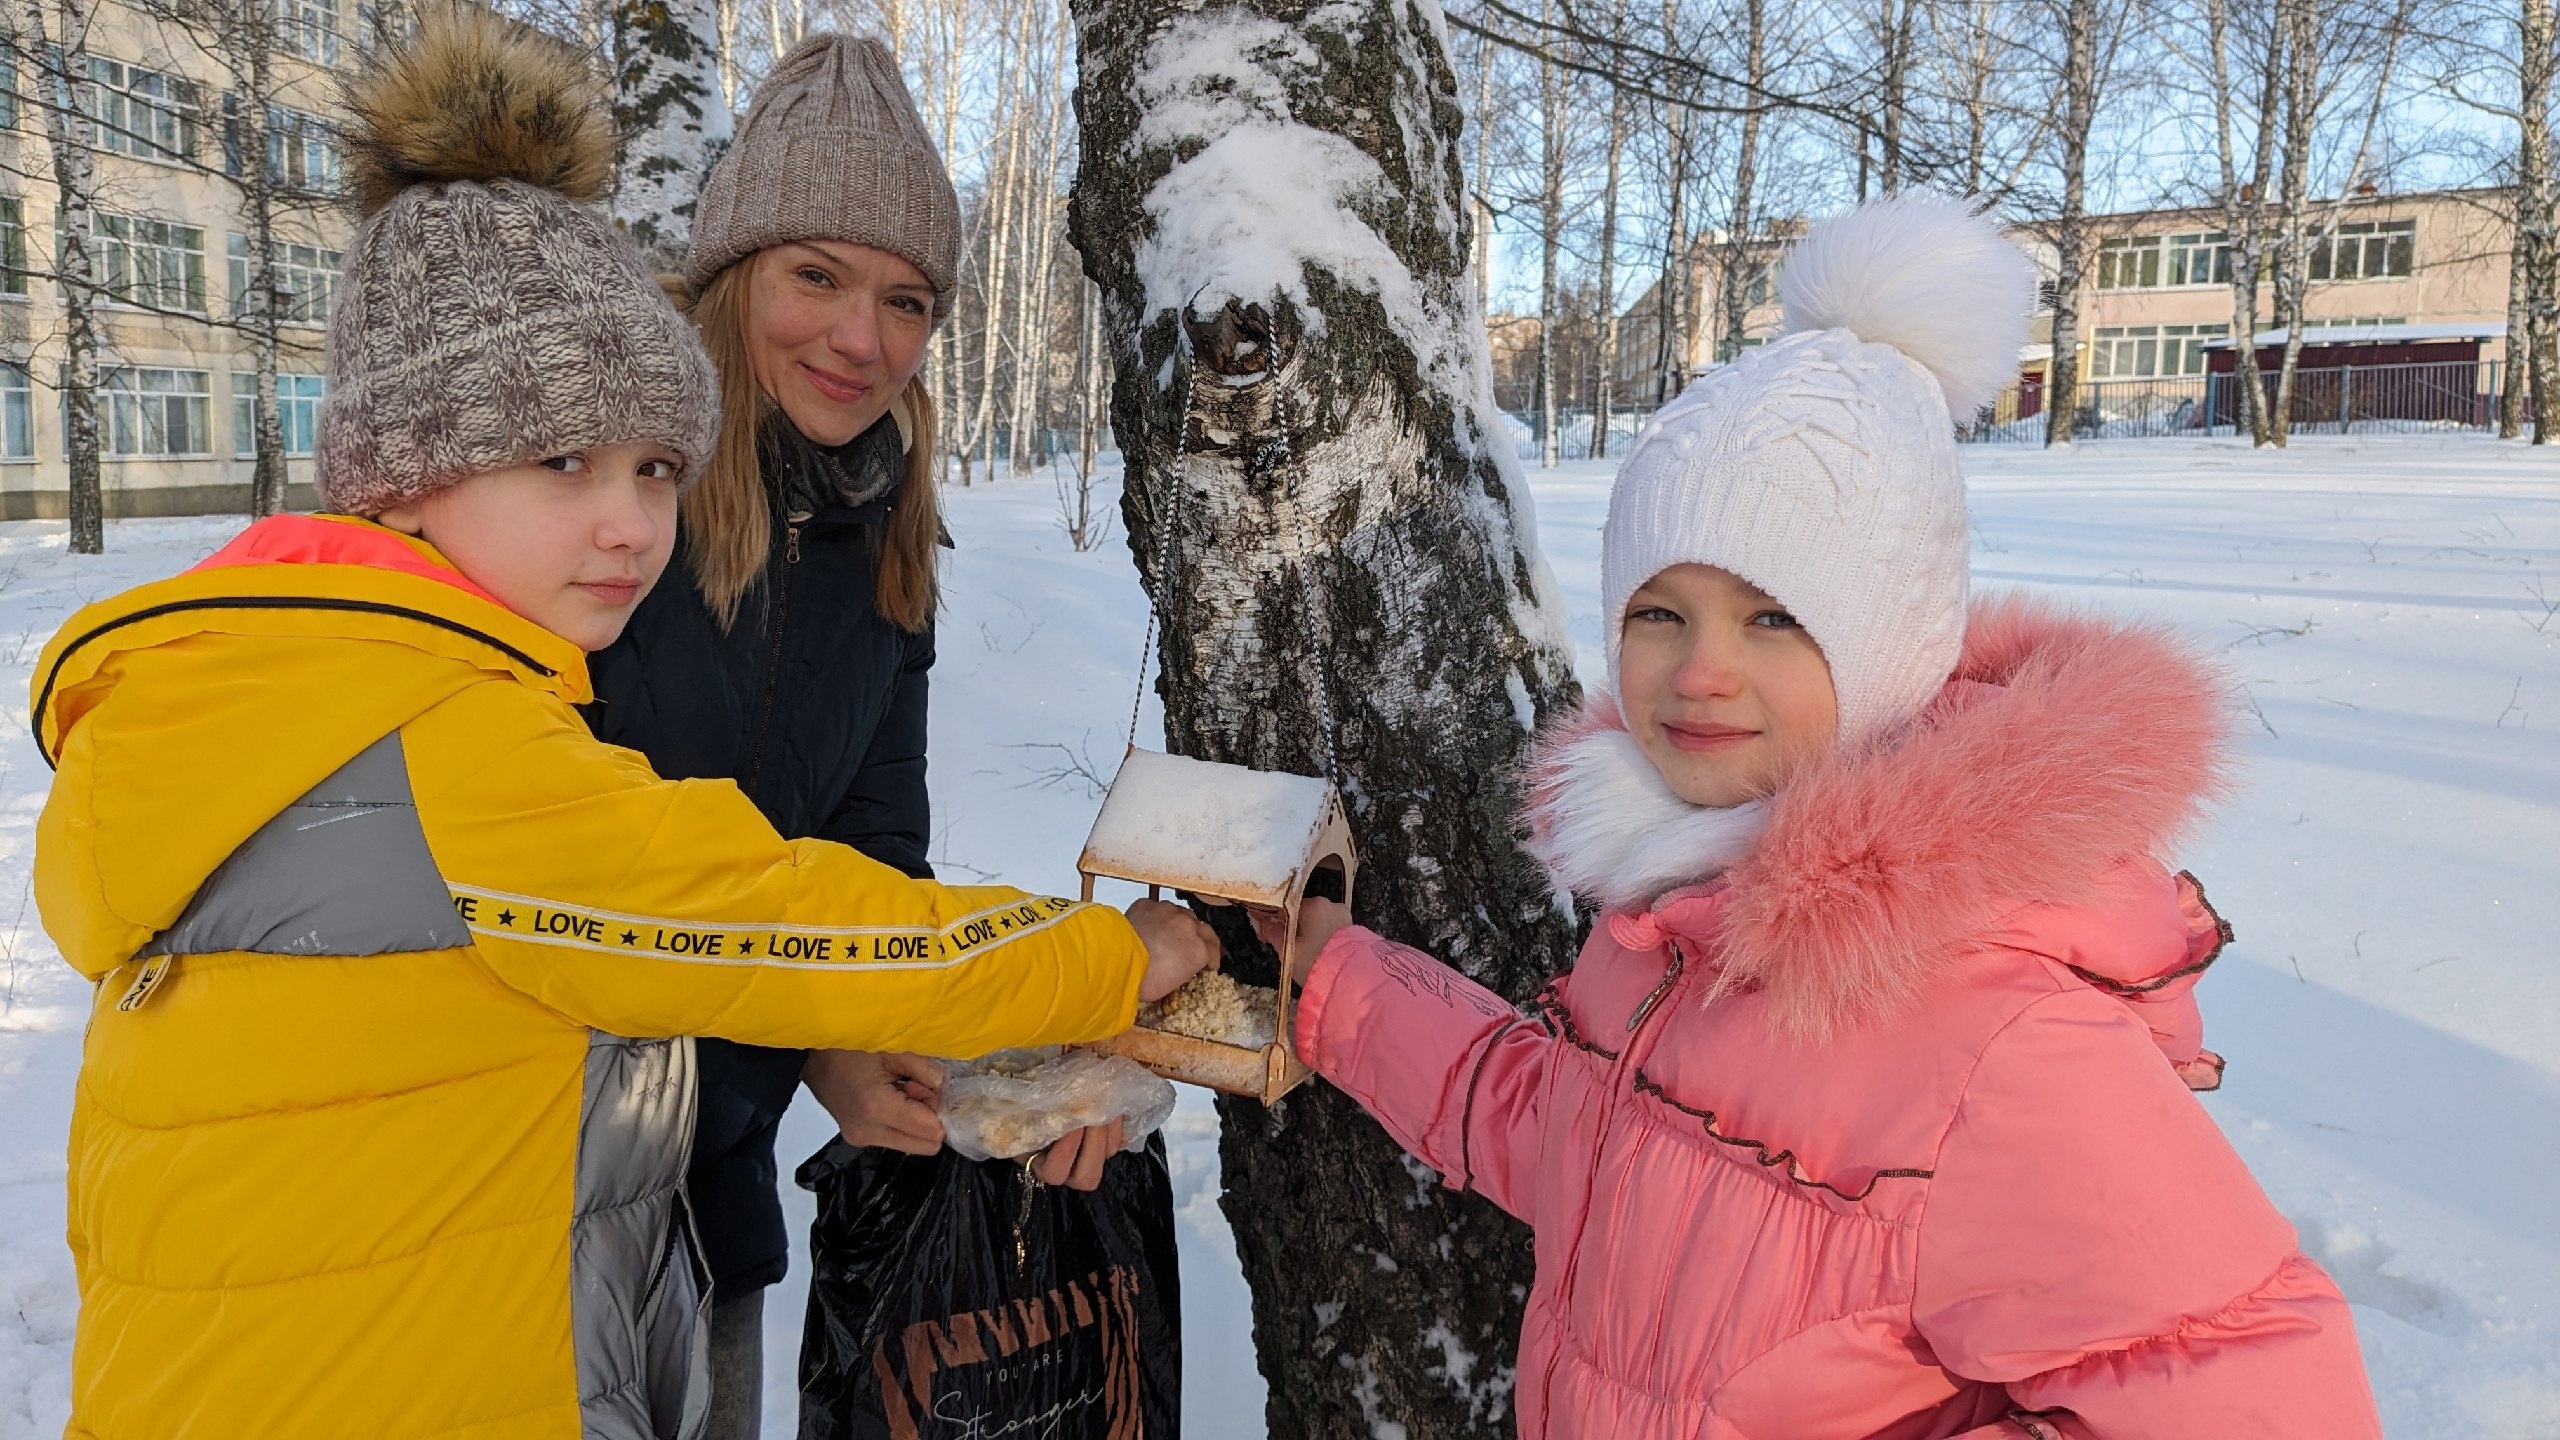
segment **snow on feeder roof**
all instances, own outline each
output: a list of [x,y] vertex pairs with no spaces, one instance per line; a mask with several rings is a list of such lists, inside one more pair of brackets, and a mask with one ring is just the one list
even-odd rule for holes
[[1159,1005],[1143,1009],[1137,1026],[1091,1048],[1133,1059],[1169,1079],[1274,1101],[1310,1074],[1291,1047],[1301,905],[1310,880],[1326,870],[1339,874],[1342,900],[1348,904],[1357,863],[1345,814],[1334,786],[1325,780],[1195,760],[1132,747],[1115,777],[1079,862],[1084,899],[1092,900],[1097,877],[1146,883],[1152,895],[1166,887],[1212,903],[1236,903],[1285,913],[1286,925],[1277,991],[1237,986],[1221,974],[1203,974]]
[[1266,908],[1282,908],[1292,899],[1320,836],[1339,808],[1331,785],[1322,779],[1254,770],[1132,748],[1114,780],[1087,843],[1079,870],[1149,883]]

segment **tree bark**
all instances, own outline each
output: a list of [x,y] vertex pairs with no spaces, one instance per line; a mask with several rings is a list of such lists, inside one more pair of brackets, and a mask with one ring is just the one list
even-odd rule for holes
[[[2523,369],[2534,411],[2532,444],[2550,443],[2552,404],[2560,399],[2560,354],[2554,354],[2560,339],[2560,234],[2555,234],[2554,205],[2560,198],[2560,185],[2555,184],[2550,111],[2554,72],[2552,0],[2521,0],[2518,30],[2519,67],[2518,224],[2513,242],[2523,283],[2522,330],[2511,322],[2507,348],[2510,370]],[[2513,436],[2522,423],[2521,403],[2510,401],[2501,417],[2501,434]]]
[[[1473,326],[1456,92],[1435,9],[1419,0],[1360,0],[1313,9],[1283,0],[1195,8],[1185,0],[1083,0],[1079,6],[1082,145],[1069,231],[1102,293],[1116,379],[1113,414],[1128,466],[1122,515],[1164,638],[1160,688],[1170,749],[1202,758],[1312,774],[1339,772],[1362,850],[1361,921],[1433,953],[1518,1001],[1570,960],[1577,927],[1517,845],[1518,770],[1532,725],[1576,700],[1560,607],[1535,546],[1522,477],[1496,422],[1483,331]],[[1526,1230],[1482,1201],[1444,1191],[1341,1094],[1316,1081],[1273,1108],[1222,1098],[1224,1203],[1249,1283],[1272,1436],[1367,1438],[1391,1421],[1413,1437],[1512,1437],[1511,1364],[1531,1265]],[[1273,195],[1216,144],[1243,131],[1256,152],[1326,158],[1330,188]],[[1269,982],[1270,959],[1230,926],[1231,969]],[[1256,246],[1207,243],[1207,223],[1232,224]]]
[[2086,208],[2086,181],[2088,149],[2100,96],[2097,53],[2100,18],[2098,0],[2067,0],[2065,11],[2065,57],[2061,88],[2062,116],[2058,131],[2062,177],[2061,207],[2053,229],[2057,263],[2046,444],[2066,447],[2073,442],[2080,402],[2079,325],[2081,293],[2090,250]]
[[2257,73],[2258,94],[2250,179],[2240,180],[2233,106],[2237,93],[2229,62],[2232,0],[2208,0],[2208,35],[2215,97],[2221,212],[2231,248],[2230,289],[2238,428],[2250,436],[2255,447],[2273,443],[2272,427],[2255,345],[2261,276],[2265,259],[2264,223],[2276,149],[2276,129],[2284,62],[2285,28],[2270,19]]
[[2309,170],[2319,104],[2320,60],[2316,0],[2278,0],[2277,22],[2283,32],[2286,55],[2282,93],[2281,195],[2277,214],[2278,238],[2274,279],[2274,320],[2286,334],[2278,365],[2268,443],[2280,448],[2287,446],[2292,416],[2292,400],[2307,312],[2309,252]]
[[722,98],[717,0],[621,0],[614,13],[615,113],[623,149],[612,213],[656,264],[668,269],[680,268],[700,187],[730,134],[730,113]]
[[[1759,223],[1754,204],[1763,111],[1755,104],[1742,118],[1734,180],[1732,216],[1718,275],[1721,335],[1718,359],[1727,362],[1740,354],[1747,331],[1750,302],[1747,269],[1751,261],[1751,235]],[[1755,90],[1766,82],[1766,17],[1767,0],[1745,0],[1745,78]]]
[[2528,391],[2529,360],[2528,341],[2531,311],[2529,300],[2530,271],[2527,261],[2527,227],[2533,223],[2533,191],[2525,178],[2520,144],[2514,184],[2506,342],[2504,367],[2497,404],[2497,434],[2500,439],[2515,439],[2522,436]]
[[15,16],[21,24],[20,47],[42,90],[40,111],[57,191],[56,230],[65,358],[63,374],[68,482],[69,549],[75,554],[103,554],[103,496],[98,411],[100,342],[94,309],[98,302],[92,248],[94,179],[91,149],[80,120],[79,94],[88,74],[87,30],[93,12],[83,0],[21,0]]
[[1540,63],[1541,135],[1541,180],[1540,197],[1541,251],[1537,383],[1541,466],[1554,469],[1560,459],[1557,340],[1565,167],[1564,79],[1552,61],[1542,56]]
[[276,279],[274,262],[278,179],[268,163],[267,106],[275,90],[275,0],[235,0],[223,30],[227,66],[238,85],[236,115],[239,164],[235,181],[247,246],[245,311],[239,319],[251,345],[253,370],[251,515],[261,519],[279,513],[286,507],[288,474],[277,394],[279,322],[275,304]]
[[1619,336],[1619,313],[1615,303],[1616,281],[1616,253],[1622,156],[1626,133],[1625,93],[1613,84],[1609,114],[1605,184],[1597,284],[1600,312],[1599,356],[1596,371],[1592,437],[1588,451],[1589,458],[1607,457]]

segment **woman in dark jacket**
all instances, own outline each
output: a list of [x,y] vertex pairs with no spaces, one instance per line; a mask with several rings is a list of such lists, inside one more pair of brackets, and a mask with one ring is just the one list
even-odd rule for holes
[[[958,278],[957,198],[888,51],[874,40],[817,35],[777,63],[699,202],[685,276],[668,287],[688,309],[722,377],[724,426],[718,448],[681,514],[687,577],[654,588],[616,645],[593,658],[595,734],[644,753],[662,777],[733,779],[784,836],[836,839],[913,876],[928,876],[927,679],[933,662],[937,517],[933,409],[917,373]],[[940,1065],[918,1056],[768,1050],[707,1040],[698,1043],[699,1109],[689,1188],[714,1286],[712,1417],[706,1440],[759,1433],[762,1290],[785,1275],[789,1246],[776,1185],[775,1130],[804,1078],[852,1143],[932,1154],[944,1138],[934,1105]],[[1092,1189],[1119,1140],[1116,1127],[1071,1135],[1038,1160],[1042,1180]]]

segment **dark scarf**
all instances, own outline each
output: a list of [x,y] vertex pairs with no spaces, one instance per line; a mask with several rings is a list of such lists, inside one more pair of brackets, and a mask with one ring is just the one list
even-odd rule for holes
[[759,453],[770,485],[787,516],[807,516],[836,505],[858,509],[894,490],[903,478],[906,458],[895,418],[885,415],[869,429],[840,446],[823,447],[807,439],[777,407],[759,433]]

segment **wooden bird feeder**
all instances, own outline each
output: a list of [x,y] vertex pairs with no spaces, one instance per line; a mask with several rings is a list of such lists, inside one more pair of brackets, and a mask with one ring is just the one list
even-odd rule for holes
[[1132,747],[1122,762],[1079,861],[1083,899],[1092,900],[1098,877],[1146,884],[1151,898],[1168,889],[1214,904],[1239,904],[1286,914],[1274,1033],[1258,1045],[1204,1038],[1159,1027],[1143,1009],[1138,1026],[1091,1048],[1129,1058],[1172,1080],[1273,1102],[1311,1074],[1289,1042],[1295,1001],[1300,912],[1311,882],[1324,875],[1338,876],[1341,901],[1349,903],[1357,861],[1342,803],[1334,786],[1325,780],[1178,757]]

